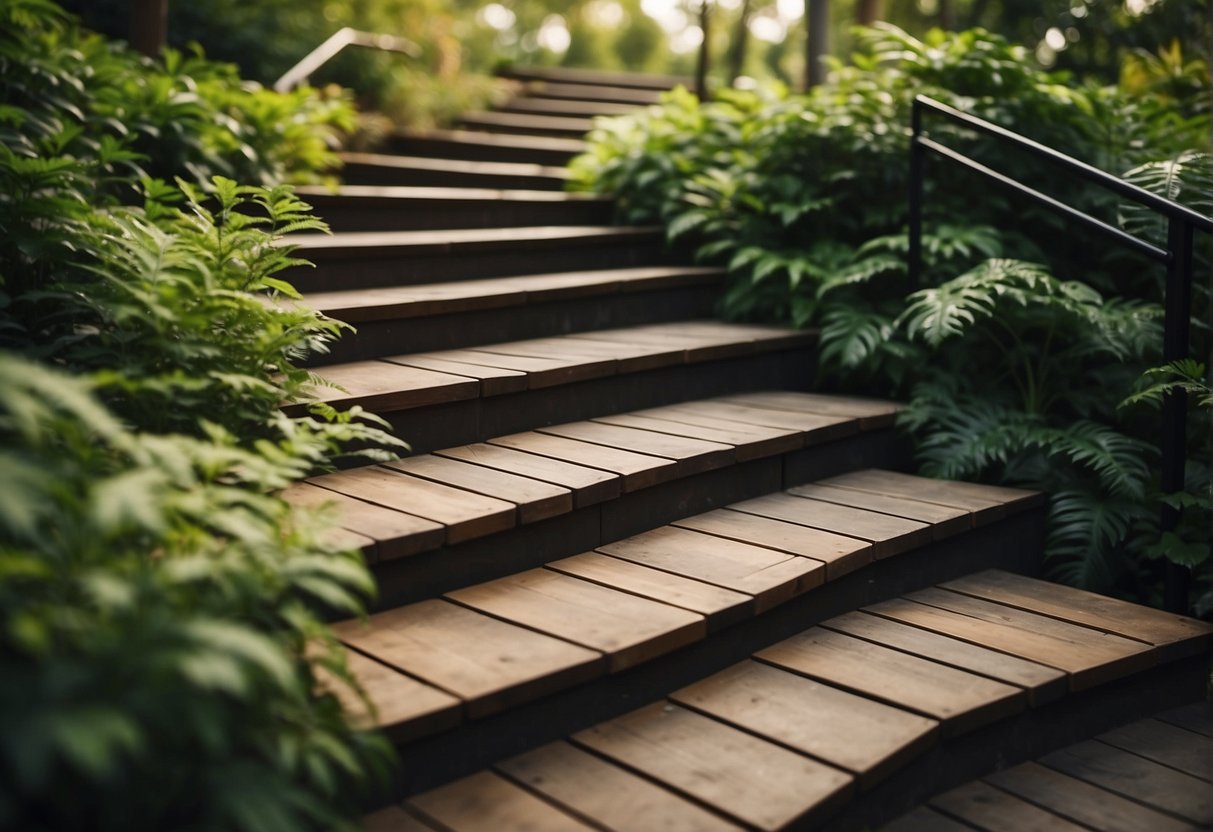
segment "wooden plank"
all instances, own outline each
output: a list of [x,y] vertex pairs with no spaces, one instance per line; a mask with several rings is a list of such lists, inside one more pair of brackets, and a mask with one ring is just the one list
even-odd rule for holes
[[612,416],[597,417],[592,421],[624,427],[652,431],[733,446],[737,461],[745,461],[788,452],[804,446],[803,433],[791,429],[723,423],[699,424],[671,419],[656,418],[637,414],[619,414]]
[[519,786],[490,771],[482,771],[411,798],[406,805],[426,819],[451,832],[568,832],[593,829]]
[[559,436],[531,431],[490,439],[489,444],[518,450],[609,472],[621,477],[623,492],[629,492],[652,486],[676,478],[679,464],[668,458],[642,454],[574,440]]
[[1194,824],[1213,824],[1213,791],[1204,781],[1095,740],[1088,740],[1042,757],[1039,763],[1146,805],[1178,816]]
[[895,555],[930,542],[932,528],[927,524],[888,515],[817,501],[782,493],[776,493],[733,504],[730,509],[811,527],[859,539],[872,544],[872,557],[879,559]]
[[698,613],[706,618],[709,630],[715,629],[752,617],[754,609],[753,597],[699,581],[690,579],[596,552],[589,552],[546,564],[546,568]]
[[1126,725],[1098,736],[1101,741],[1209,782],[1213,782],[1213,738],[1205,737],[1156,719],[1149,719]]
[[683,363],[683,352],[678,349],[656,347],[627,341],[611,342],[571,338],[564,336],[520,342],[493,348],[494,353],[498,351],[512,355],[528,356],[580,362],[604,360],[616,362],[611,374],[639,372],[676,365]]
[[486,443],[475,443],[436,451],[435,455],[463,461],[545,482],[569,489],[572,493],[574,507],[580,508],[617,497],[622,491],[622,477],[618,474]]
[[326,678],[324,686],[335,694],[359,725],[384,729],[395,741],[405,741],[453,727],[462,720],[462,705],[459,699],[352,650],[345,649],[347,669],[362,687],[373,710],[368,709],[367,703],[345,684],[333,678]]
[[486,496],[517,504],[520,522],[525,524],[567,513],[572,510],[572,495],[568,489],[537,480],[449,458],[427,454],[388,463],[384,466],[412,475]]
[[1068,685],[1068,677],[1063,671],[896,621],[857,611],[844,614],[823,622],[822,627],[928,659],[962,670],[1026,689],[1035,705],[1055,700],[1065,695]]
[[1083,832],[1084,828],[1033,804],[979,781],[975,781],[947,792],[932,799],[929,804],[933,808],[989,832],[1022,832],[1027,829],[1036,832]]
[[984,779],[995,786],[1082,825],[1105,832],[1191,832],[1191,825],[1114,793],[1033,762],[1029,762],[988,775]]
[[881,832],[972,832],[974,827],[951,818],[925,806],[919,806],[881,828]]
[[666,418],[688,411],[698,416],[747,425],[777,427],[798,430],[805,434],[806,442],[819,442],[859,433],[859,419],[847,416],[833,416],[815,413],[766,409],[715,399],[642,410],[638,414]]
[[940,540],[971,528],[974,523],[972,514],[967,510],[908,499],[816,484],[806,484],[787,489],[788,493],[798,496],[855,508],[887,514],[928,524],[932,526],[932,539]]
[[736,461],[733,446],[717,443],[595,422],[584,421],[539,428],[537,432],[626,451],[633,451],[651,456],[667,458],[677,463],[678,476],[688,476],[732,464]]
[[435,828],[418,820],[397,806],[392,806],[363,817],[361,823],[363,832],[434,832]]
[[367,466],[312,478],[309,482],[324,488],[394,509],[405,511],[446,526],[446,542],[452,544],[511,528],[515,525],[516,508],[514,504],[395,472],[378,466]]
[[884,470],[866,469],[822,480],[823,484],[936,503],[966,509],[972,512],[977,526],[1006,516],[1009,511],[1043,504],[1044,496],[1039,492],[1006,487],[955,481],[940,480]]
[[1164,712],[1155,718],[1207,737],[1213,737],[1213,702],[1205,701]]
[[654,348],[681,351],[683,363],[694,363],[719,360],[752,354],[755,350],[751,341],[744,339],[697,336],[693,334],[670,329],[668,324],[615,330],[605,330],[574,334],[570,336],[579,340],[587,340],[645,344]]
[[418,355],[401,355],[384,357],[383,361],[430,370],[479,379],[481,396],[494,396],[526,390],[529,384],[528,375],[521,371],[460,362],[427,354]]
[[858,568],[872,562],[872,544],[861,540],[775,519],[732,510],[725,508],[674,521],[672,525],[809,558],[826,564],[826,580],[833,580]]
[[330,504],[337,520],[345,528],[374,540],[376,560],[383,560],[412,555],[441,546],[446,536],[445,527],[438,523],[341,494],[306,482],[292,484],[280,494],[283,498],[294,505],[316,510]]
[[892,426],[897,413],[904,409],[904,405],[894,402],[862,398],[787,391],[768,391],[762,392],[737,394],[721,397],[722,401],[774,410],[785,410],[859,419],[862,431]]
[[564,742],[556,742],[497,764],[498,771],[602,828],[619,831],[650,829],[666,832],[729,832],[740,828],[673,792],[601,758]]
[[1213,624],[1085,591],[998,570],[987,570],[940,585],[949,590],[1088,627],[1152,645],[1168,647],[1162,655],[1175,658],[1206,652],[1213,637]]
[[788,670],[939,720],[945,735],[959,733],[1023,710],[1027,697],[1021,689],[842,634],[815,627],[756,653],[755,658]]
[[447,593],[447,598],[486,613],[607,654],[610,672],[617,672],[701,639],[706,635],[706,623],[702,615],[546,569],[535,569]]
[[615,360],[555,359],[513,355],[491,351],[488,346],[476,349],[451,350],[429,353],[431,357],[464,363],[523,372],[527,374],[528,389],[535,389],[577,382],[612,375],[616,368]]
[[940,589],[927,589],[910,594],[900,599],[867,607],[868,612],[918,626],[1063,670],[1071,675],[1070,689],[1079,690],[1152,666],[1157,657],[1147,645],[1034,614]]
[[574,741],[689,795],[725,815],[764,830],[780,829],[796,821],[809,822],[826,814],[846,799],[854,781],[849,775],[717,721],[685,709],[660,702],[576,734]]
[[475,379],[374,360],[324,366],[312,370],[319,378],[337,387],[317,391],[316,400],[344,406],[361,405],[372,411],[385,412],[478,398],[481,386]]
[[834,688],[765,664],[745,661],[670,695],[674,701],[807,754],[858,776],[863,789],[871,786],[933,743],[939,725],[936,721]]
[[822,583],[826,567],[820,562],[691,530],[667,526],[599,547],[598,551],[620,558],[753,596],[755,600],[755,610],[760,613]]
[[462,698],[469,717],[480,717],[601,675],[606,665],[600,653],[492,618],[444,600],[429,600],[369,616],[369,621],[344,621],[333,626],[341,641],[369,656]]

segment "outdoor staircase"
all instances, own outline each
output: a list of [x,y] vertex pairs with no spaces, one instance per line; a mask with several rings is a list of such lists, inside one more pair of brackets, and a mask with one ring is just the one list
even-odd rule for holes
[[[1212,630],[1196,622],[1027,578],[1039,569],[1044,499],[1033,492],[915,477],[894,426],[897,403],[813,392],[813,333],[713,320],[723,271],[683,264],[665,250],[661,229],[611,226],[609,200],[563,192],[563,164],[581,148],[588,117],[650,102],[674,79],[555,70],[513,71],[522,93],[499,112],[468,115],[458,130],[394,135],[382,154],[349,154],[341,190],[301,189],[337,233],[294,237],[315,268],[290,274],[309,304],[358,328],[312,369],[334,385],[318,397],[335,406],[359,405],[384,417],[415,450],[407,459],[318,476],[286,493],[297,505],[334,508],[343,529],[333,542],[363,548],[380,588],[368,620],[336,622],[336,631],[402,764],[366,825],[375,830],[862,828],[877,825],[968,779],[1203,696]],[[333,683],[357,712],[364,704]]]

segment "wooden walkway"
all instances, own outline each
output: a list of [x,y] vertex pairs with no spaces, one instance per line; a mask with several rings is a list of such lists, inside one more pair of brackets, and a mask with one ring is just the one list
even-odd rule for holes
[[[336,233],[295,238],[316,268],[291,274],[310,304],[359,328],[316,362],[317,402],[378,412],[414,447],[407,459],[317,476],[288,490],[287,499],[338,518],[334,543],[364,550],[380,591],[370,617],[334,625],[369,703],[331,681],[332,690],[369,724],[383,729],[401,754],[396,777],[366,825],[378,830],[877,828],[913,808],[933,823],[981,825],[968,813],[990,790],[1048,809],[997,779],[1035,756],[1054,771],[1058,749],[1202,696],[1208,673],[1208,626],[1035,580],[1043,531],[1043,499],[1034,492],[914,477],[894,425],[898,403],[813,393],[814,334],[713,320],[724,270],[686,265],[666,248],[662,229],[610,225],[611,202],[561,191],[589,118],[651,103],[671,78],[518,70],[519,96],[495,113],[469,114],[455,130],[394,135],[379,154],[349,154],[343,189],[304,191]],[[958,798],[947,792],[979,775],[987,779]]]

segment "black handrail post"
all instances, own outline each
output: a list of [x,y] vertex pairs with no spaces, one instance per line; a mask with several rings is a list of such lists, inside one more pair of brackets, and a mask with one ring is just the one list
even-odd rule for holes
[[[1164,304],[1165,309],[1163,359],[1168,363],[1188,357],[1193,256],[1194,227],[1180,217],[1171,216],[1168,223],[1168,247],[1170,258],[1168,265]],[[1161,490],[1164,496],[1183,491],[1185,485],[1187,394],[1182,390],[1170,390],[1164,399],[1163,410]],[[1164,605],[1169,612],[1187,613],[1190,578],[1190,569],[1168,560],[1166,568]],[[1160,532],[1164,534],[1178,527],[1181,509],[1164,503],[1160,510]]]
[[916,97],[912,105],[911,121],[909,218],[907,275],[912,289],[917,289],[921,278],[922,262],[922,206],[924,195],[923,160],[924,151],[919,142],[922,128],[922,106]]

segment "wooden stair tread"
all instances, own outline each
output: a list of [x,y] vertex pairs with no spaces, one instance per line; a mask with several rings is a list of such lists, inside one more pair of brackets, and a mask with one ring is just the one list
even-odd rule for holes
[[491,439],[488,444],[509,448],[613,473],[620,478],[622,490],[628,492],[650,487],[676,478],[678,469],[677,463],[673,460],[571,439],[546,433],[532,431]]
[[688,86],[693,82],[689,77],[661,74],[560,67],[546,67],[511,65],[497,70],[502,77],[526,81],[540,81],[565,84],[585,84],[594,86],[617,87],[626,89],[669,90],[679,85]]
[[594,85],[581,83],[565,83],[554,81],[532,81],[525,87],[527,95],[532,97],[595,102],[621,103],[637,106],[658,103],[661,94],[660,90],[631,89],[619,87]]
[[[951,651],[936,645],[910,643],[896,630],[866,630],[859,639],[826,628],[868,614],[856,611],[786,639],[734,665],[628,713],[575,732],[567,739],[498,764],[496,770],[539,792],[557,807],[608,829],[620,810],[609,803],[616,781],[621,791],[638,787],[685,827],[693,815],[702,828],[714,828],[701,813],[705,808],[751,828],[774,829],[827,822],[834,811],[923,759],[925,765],[956,748],[961,755],[972,753],[965,735],[997,721],[1006,730],[1023,730],[1017,713],[1053,705],[1028,699],[1025,691],[1043,677],[1024,666],[995,669],[1016,679],[1006,683],[989,678],[992,666],[989,651]],[[1155,726],[1185,721],[1206,724],[1208,705],[1160,715],[1160,721],[1115,730],[936,797],[884,828],[893,830],[987,828],[1166,830],[1207,824],[1213,817],[1207,737],[1180,727],[1158,734]],[[992,615],[979,622],[991,644],[1015,625]],[[989,571],[971,577],[998,586],[1003,574]],[[643,775],[641,787],[613,766]],[[669,794],[692,799],[700,808],[690,809]],[[1059,597],[1072,590],[1056,586]],[[1181,641],[1202,636],[1179,634]],[[1047,718],[1037,730],[1050,730]]]
[[395,135],[404,140],[415,139],[436,140],[452,144],[478,145],[496,148],[536,148],[553,152],[566,153],[571,156],[584,152],[586,148],[586,142],[578,139],[534,136],[523,136],[467,130],[439,130],[435,129],[420,131],[407,129],[398,131]]
[[825,415],[838,414],[857,415],[863,417],[865,426],[882,426],[891,425],[895,416],[905,407],[885,401],[855,397],[784,391],[763,392],[739,394],[721,397],[722,401],[742,405],[753,405],[774,410],[787,410],[797,412],[813,412]]
[[586,192],[570,192],[545,190],[426,186],[342,185],[334,189],[324,186],[299,186],[295,188],[297,195],[310,203],[319,201],[329,205],[366,203],[396,206],[412,201],[423,204],[427,202],[554,203],[591,203],[610,204],[612,198]]
[[386,467],[442,484],[455,486],[477,494],[517,504],[520,523],[529,523],[570,512],[573,506],[571,490],[541,481],[445,457],[427,454],[387,463]]
[[489,468],[527,477],[539,481],[567,488],[571,491],[574,507],[579,508],[618,496],[621,492],[621,478],[618,474],[487,443],[477,443],[438,451],[437,455],[465,461]]
[[357,679],[374,711],[369,713],[365,703],[345,684],[327,683],[360,725],[368,726],[388,726],[398,728],[391,734],[392,740],[403,741],[421,735],[438,732],[456,725],[461,721],[462,704],[461,700],[432,686],[416,680],[359,653],[346,649],[345,657],[348,670]]
[[733,446],[647,430],[589,421],[570,423],[542,428],[538,432],[603,446],[610,449],[632,450],[647,455],[669,459],[677,463],[677,476],[687,476],[730,464],[735,461]]
[[602,115],[618,115],[633,112],[638,106],[628,103],[562,99],[524,96],[520,96],[512,99],[502,107],[497,108],[498,112],[535,115],[583,117],[592,117]]
[[363,552],[373,562],[411,555],[440,546],[446,538],[445,528],[442,524],[400,511],[361,500],[302,481],[283,490],[281,496],[292,504],[310,509],[328,506],[333,511],[342,527],[373,541],[373,549]]
[[540,134],[555,133],[575,137],[587,134],[594,124],[591,118],[578,117],[520,114],[497,111],[466,112],[459,119],[461,127],[465,128],[507,132],[514,131]]
[[593,829],[528,791],[492,772],[481,772],[415,798],[409,802],[410,809],[446,830],[493,830],[501,832],[572,832]]
[[821,484],[870,492],[895,497],[904,497],[969,510],[978,524],[989,519],[997,519],[1006,506],[1013,505],[1016,500],[1024,500],[1031,504],[1041,504],[1044,499],[1043,494],[1033,491],[966,482],[938,480],[923,482],[918,478],[896,472],[861,470],[823,480]]
[[452,171],[487,175],[523,177],[545,177],[557,180],[566,180],[569,175],[566,167],[527,163],[495,162],[451,159],[393,154],[350,152],[339,153],[339,157],[344,165],[358,165],[442,171]]
[[478,250],[493,250],[545,244],[567,246],[603,239],[617,242],[658,236],[658,230],[647,226],[557,226],[502,228],[383,231],[351,231],[332,234],[302,233],[291,236],[290,241],[300,256],[313,260],[329,256],[351,257],[386,253],[401,256],[429,250],[448,252]]

